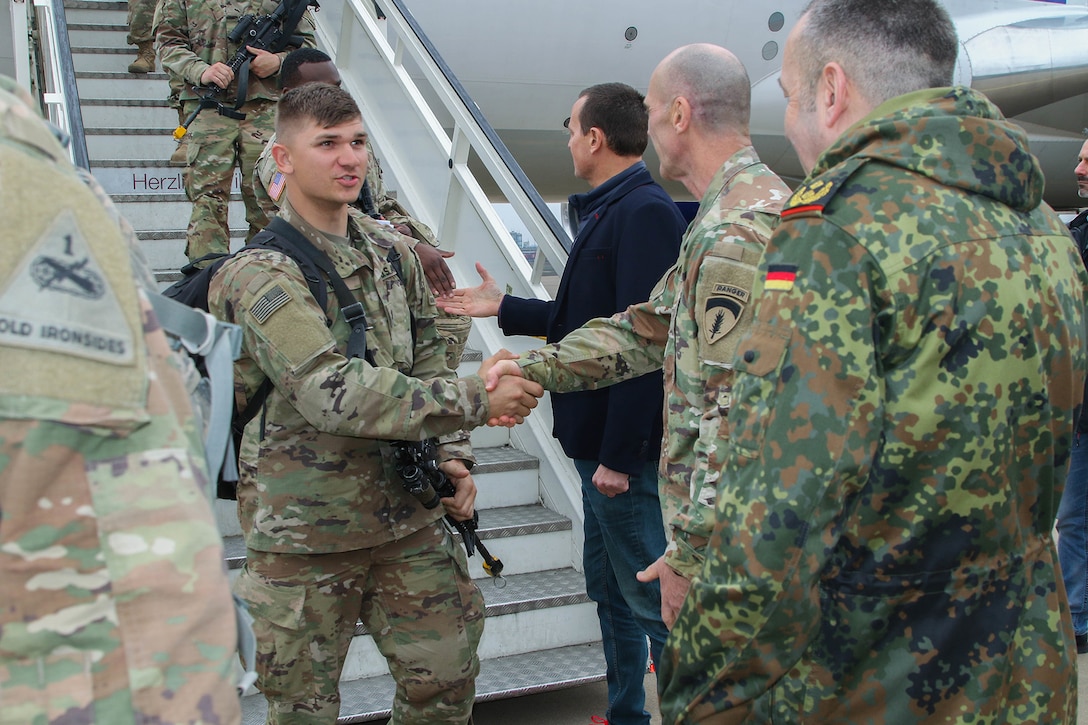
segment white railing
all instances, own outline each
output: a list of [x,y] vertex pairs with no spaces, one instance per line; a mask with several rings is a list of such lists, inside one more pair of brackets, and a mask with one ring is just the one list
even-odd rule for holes
[[[541,281],[545,260],[560,271],[566,261],[569,238],[558,222],[401,0],[348,0],[324,3],[315,15],[319,45],[332,56],[347,87],[359,104],[390,187],[396,189],[401,202],[435,230],[443,247],[457,253],[448,261],[460,285],[473,286],[479,282],[473,263],[481,262],[512,294],[524,297],[549,297]],[[551,435],[551,409],[545,400],[529,419],[510,433],[520,446],[541,459],[542,498],[551,507],[578,522],[582,520],[580,486],[576,471]],[[530,266],[495,211],[470,168],[470,159],[478,159],[539,247],[534,264]],[[493,319],[475,320],[470,345],[488,355],[502,347],[522,351],[540,343],[527,338],[506,338]],[[572,559],[580,567],[580,551]]]
[[16,79],[24,88],[37,88],[47,119],[67,135],[69,154],[74,164],[88,170],[89,163],[72,55],[62,0],[12,0],[10,8],[16,67]]

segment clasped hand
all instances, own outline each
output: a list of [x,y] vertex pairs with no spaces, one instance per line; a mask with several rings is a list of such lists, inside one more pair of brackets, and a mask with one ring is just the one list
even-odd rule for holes
[[539,384],[525,379],[516,361],[517,356],[504,349],[482,362],[478,375],[485,381],[485,388],[488,394],[490,417],[487,424],[491,426],[502,426],[511,427],[522,422],[538,404],[539,398],[543,396],[543,387]]

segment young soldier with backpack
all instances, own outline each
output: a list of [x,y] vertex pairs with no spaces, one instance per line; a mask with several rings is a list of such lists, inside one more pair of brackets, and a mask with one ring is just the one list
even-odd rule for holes
[[[487,392],[479,375],[455,380],[445,361],[445,343],[435,330],[436,308],[416,257],[397,234],[370,219],[347,214],[366,174],[365,132],[358,107],[345,91],[330,85],[308,84],[285,93],[277,110],[275,160],[289,182],[280,218],[327,258],[358,304],[347,316],[335,295],[320,306],[299,266],[282,251],[248,247],[227,261],[211,282],[208,305],[214,314],[243,328],[242,354],[235,368],[236,392],[242,404],[268,379],[274,385],[256,416],[246,426],[240,453],[239,513],[247,548],[247,563],[235,588],[253,612],[258,643],[257,684],[268,700],[269,723],[288,722],[304,714],[310,722],[335,722],[339,709],[339,675],[358,618],[362,620],[385,656],[397,685],[392,722],[402,724],[466,723],[470,718],[483,622],[483,600],[468,575],[465,557],[440,521],[446,511],[461,519],[471,517],[475,495],[467,435],[450,435],[503,415],[526,416],[544,391],[522,379]],[[454,481],[457,495],[428,510],[405,489],[395,471],[390,441],[447,435],[438,451],[443,471]],[[348,352],[354,341],[348,317],[360,312],[365,316],[365,353]]]

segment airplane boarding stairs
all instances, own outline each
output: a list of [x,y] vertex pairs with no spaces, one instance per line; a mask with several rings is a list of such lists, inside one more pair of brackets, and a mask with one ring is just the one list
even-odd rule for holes
[[[571,686],[605,678],[595,606],[587,599],[580,563],[582,546],[580,496],[576,474],[550,436],[550,410],[546,400],[527,423],[514,430],[480,428],[472,434],[479,463],[473,471],[479,489],[480,533],[491,553],[503,561],[506,586],[500,589],[481,569],[479,554],[468,561],[488,604],[485,632],[480,648],[482,671],[477,683],[477,700],[487,700]],[[190,208],[182,187],[182,167],[169,164],[177,113],[165,103],[168,87],[165,72],[137,75],[125,72],[135,49],[125,44],[127,3],[104,0],[64,0],[92,172],[135,228],[158,279],[165,285],[184,261],[184,239]],[[416,212],[438,230],[445,247],[457,249],[455,272],[460,280],[475,280],[472,262],[480,258],[492,270],[510,269],[516,294],[531,296],[544,290],[503,229],[477,185],[465,178],[469,143],[463,130],[439,144],[419,139],[411,124],[385,114],[362,94],[354,77],[361,44],[347,28],[353,21],[359,33],[360,16],[373,9],[347,1],[339,18],[324,10],[318,15],[320,43],[340,64],[348,88],[360,100],[392,188],[414,187],[405,199],[421,199]],[[394,685],[371,639],[360,624],[343,672],[341,722],[361,722],[387,717]],[[233,578],[243,565],[245,552],[232,502],[218,502],[216,514],[227,545],[227,565]],[[474,372],[485,350],[517,346],[517,340],[503,340],[495,326],[477,322],[461,372]],[[411,104],[418,92],[402,89],[392,105],[442,134],[442,124]],[[246,224],[236,181],[230,204],[232,248],[243,244]],[[410,170],[397,174],[399,164],[444,172],[446,189],[435,199],[432,182],[413,180]],[[263,722],[265,702],[252,688],[243,701],[245,723]],[[402,41],[379,49],[391,78],[408,77],[391,59],[404,53]],[[379,89],[388,96],[399,92],[395,83],[383,81]],[[336,46],[351,46],[351,58],[336,54]],[[420,163],[427,150],[437,161]],[[402,137],[411,142],[406,149],[395,145]]]

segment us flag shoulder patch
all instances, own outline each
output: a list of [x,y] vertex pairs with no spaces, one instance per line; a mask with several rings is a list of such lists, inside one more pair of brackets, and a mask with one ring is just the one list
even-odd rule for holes
[[783,264],[771,264],[768,268],[764,283],[764,290],[787,291],[793,288],[797,274],[797,269],[796,265]]
[[279,201],[285,188],[286,178],[281,172],[277,171],[274,175],[269,186],[268,191],[270,198],[275,202]]
[[260,324],[264,324],[272,315],[275,312],[292,299],[278,284],[262,296],[252,307],[250,311],[251,316]]

